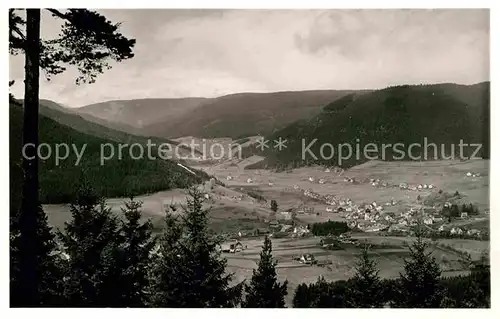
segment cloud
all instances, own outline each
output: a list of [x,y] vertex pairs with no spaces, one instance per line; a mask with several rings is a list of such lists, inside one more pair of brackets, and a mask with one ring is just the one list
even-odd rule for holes
[[[394,84],[443,82],[474,83],[489,79],[489,10],[458,10],[103,10],[103,14],[114,22],[122,22],[122,33],[137,39],[134,58],[118,64],[113,64],[113,68],[100,76],[95,84],[78,86],[74,84],[75,70],[53,78],[50,83],[41,82],[41,96],[71,106],[77,106],[105,100],[157,97],[214,96],[245,91],[262,92],[286,90],[379,88]],[[22,94],[23,57],[16,57],[11,60],[11,78],[18,80],[13,93]],[[46,34],[56,33],[57,27],[47,19]]]

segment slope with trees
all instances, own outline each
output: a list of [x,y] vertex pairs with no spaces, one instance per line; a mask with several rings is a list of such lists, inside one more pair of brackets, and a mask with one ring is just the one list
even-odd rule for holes
[[[174,188],[186,188],[208,177],[203,172],[195,171],[198,175],[193,175],[177,165],[174,161],[159,158],[153,147],[151,153],[157,159],[148,159],[146,149],[143,157],[139,159],[130,156],[128,149],[124,149],[121,160],[118,155],[118,143],[113,141],[84,134],[62,125],[41,114],[38,121],[40,143],[48,143],[52,148],[53,154],[57,144],[67,144],[70,148],[69,156],[58,164],[55,163],[55,154],[46,160],[40,160],[39,179],[40,183],[39,196],[41,203],[68,203],[72,201],[72,195],[84,176],[91,183],[98,194],[105,197],[125,197],[148,193]],[[12,205],[15,207],[20,200],[22,180],[21,160],[23,115],[22,106],[11,103],[10,108],[10,155],[11,177],[10,181]],[[111,142],[115,150],[115,156],[101,165],[100,159],[101,153],[101,146]],[[77,157],[72,149],[73,144],[79,151],[86,145],[81,161],[76,165]]]
[[[286,148],[281,150],[269,148],[263,152],[253,147],[244,149],[244,156],[255,154],[266,156],[266,160],[253,166],[255,168],[264,166],[281,168],[302,166],[310,164],[338,165],[348,167],[362,163],[372,158],[387,160],[412,160],[416,157],[423,159],[426,153],[428,159],[436,159],[449,158],[452,154],[452,143],[455,147],[454,158],[459,158],[459,143],[473,144],[478,143],[483,145],[481,151],[474,156],[489,158],[489,136],[485,130],[489,122],[489,81],[471,86],[459,86],[454,84],[418,85],[402,85],[365,93],[348,95],[331,103],[324,108],[322,113],[312,118],[298,121],[266,137],[269,141],[276,140],[280,137],[287,140]],[[364,155],[364,148],[369,142],[377,145],[378,152]],[[346,146],[343,151],[344,159],[339,163],[339,145],[346,143],[351,146],[351,157]],[[474,154],[476,147],[464,147],[464,158]],[[425,153],[424,146],[424,139],[437,145],[436,151],[432,146]],[[411,155],[407,150],[412,143],[419,143],[423,147],[414,147]],[[327,143],[331,144],[335,150],[332,155],[330,147],[325,147],[321,156],[321,146]],[[384,152],[386,157],[382,158],[382,144],[391,144]],[[313,155],[304,150],[312,143],[309,149]],[[392,147],[397,143],[403,143],[395,149]],[[355,154],[359,144],[359,157]],[[445,150],[443,154],[441,147]]]

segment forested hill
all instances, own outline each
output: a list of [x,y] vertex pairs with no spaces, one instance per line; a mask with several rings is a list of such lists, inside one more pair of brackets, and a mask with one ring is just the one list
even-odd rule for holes
[[[280,138],[287,140],[287,148],[280,151],[272,147],[260,152],[253,148],[245,149],[246,155],[258,153],[265,156],[266,160],[256,165],[260,167],[294,167],[312,164],[339,165],[338,144],[349,143],[355,155],[357,144],[360,148],[360,157],[352,156],[341,161],[341,166],[348,167],[367,161],[363,149],[369,143],[375,143],[381,155],[381,144],[403,143],[404,147],[397,147],[406,150],[413,142],[422,144],[421,148],[413,147],[411,156],[424,158],[424,137],[430,143],[438,144],[437,157],[449,156],[454,149],[455,158],[459,156],[459,146],[460,140],[467,144],[483,143],[483,146],[477,156],[489,158],[489,138],[490,82],[485,82],[470,86],[451,84],[421,85],[409,85],[397,86],[371,92],[350,94],[325,106],[320,114],[309,119],[298,121],[266,137],[270,141]],[[410,160],[408,152],[401,158],[401,153],[387,147],[384,160]],[[331,159],[324,159],[332,154],[328,146],[323,149],[325,156],[320,156],[320,147],[327,142],[334,146],[334,153]],[[303,159],[302,152],[316,138],[316,142],[308,149],[319,159],[315,160],[308,151]],[[464,156],[471,156],[477,147],[463,147]],[[427,157],[434,157],[434,149],[429,147]],[[343,154],[348,155],[347,149]],[[441,151],[442,144],[445,151]]]
[[[203,173],[197,172],[197,176],[191,174],[180,167],[174,161],[164,160],[157,157],[157,160],[149,160],[146,155],[141,159],[132,159],[126,149],[121,160],[116,156],[100,165],[101,144],[112,143],[117,153],[117,142],[82,133],[40,114],[39,119],[39,142],[51,145],[53,155],[46,160],[40,160],[40,169],[39,173],[40,185],[40,199],[42,203],[61,203],[71,201],[74,190],[84,178],[94,187],[99,194],[108,197],[117,197],[144,194],[172,188],[185,188],[207,176]],[[23,112],[22,105],[14,101],[9,104],[10,130],[10,182],[11,204],[18,203],[22,187],[22,168],[21,159]],[[56,165],[55,160],[55,144],[69,144],[70,149],[69,156]],[[80,152],[84,144],[87,145],[79,165],[75,165],[77,156],[73,150],[73,144]]]

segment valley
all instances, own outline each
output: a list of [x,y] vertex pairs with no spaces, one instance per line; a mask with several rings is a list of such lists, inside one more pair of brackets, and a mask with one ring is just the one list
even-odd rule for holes
[[[113,212],[122,217],[121,209],[130,194],[142,203],[142,220],[150,219],[158,235],[163,229],[165,211],[182,214],[190,186],[196,185],[205,195],[204,207],[209,210],[209,229],[227,239],[225,245],[241,243],[241,250],[223,253],[228,262],[227,270],[235,274],[234,283],[249,279],[258,262],[264,235],[272,236],[279,279],[289,281],[288,305],[298,284],[315,282],[320,275],[329,280],[347,279],[352,275],[361,246],[367,244],[373,247],[370,253],[376,260],[384,278],[396,278],[401,271],[415,225],[422,220],[432,239],[433,253],[446,277],[468,272],[464,258],[478,260],[489,247],[489,179],[488,140],[481,124],[490,121],[484,111],[490,105],[483,99],[490,85],[480,84],[459,90],[453,85],[398,87],[377,91],[359,91],[355,93],[336,91],[237,95],[211,99],[169,100],[166,107],[162,98],[123,103],[118,101],[72,110],[44,101],[41,122],[41,141],[88,143],[91,153],[83,165]],[[370,160],[363,158],[336,167],[335,161],[298,161],[300,138],[315,138],[322,142],[352,142],[358,133],[366,142],[413,142],[422,137],[436,137],[433,142],[452,143],[462,137],[485,144],[481,159],[389,160]],[[41,192],[47,199],[43,207],[52,226],[61,229],[71,216],[69,204],[72,187],[69,183],[81,168],[68,165],[58,167],[43,163]],[[103,165],[96,165],[98,144],[106,142],[146,144],[148,140],[179,146],[181,152],[171,161],[142,159],[138,161],[112,159]],[[290,113],[287,119],[281,117],[281,124],[260,126],[269,114],[257,118],[228,112],[229,102],[241,103],[260,102],[268,112],[282,112],[298,102],[318,106],[311,108],[305,107]],[[311,226],[330,221],[348,224],[351,242],[311,234]],[[258,151],[258,140],[263,137],[271,141],[281,136],[287,139],[287,147],[280,152],[274,147]],[[147,130],[155,125],[177,129],[175,121],[183,122],[182,135]],[[17,124],[20,116],[17,108],[11,107],[11,119]],[[314,256],[315,264],[300,261],[303,256]],[[15,152],[19,142],[11,137],[11,147]],[[419,115],[423,107],[434,116]],[[271,208],[272,199],[279,205],[275,213]],[[58,129],[57,140],[47,133]],[[455,205],[458,212],[451,218],[449,213]],[[446,113],[454,108],[455,121]],[[67,184],[55,183],[53,179],[68,180]],[[444,108],[437,111],[437,106],[444,103]],[[188,112],[197,113],[188,119]],[[174,164],[183,162],[184,168]],[[219,119],[210,120],[212,114]],[[173,177],[173,182],[164,181]]]
[[[342,203],[348,210],[347,200],[354,211],[369,204],[375,202],[383,206],[380,216],[399,216],[400,213],[432,207],[439,211],[443,204],[436,196],[440,191],[448,193],[460,192],[459,203],[472,203],[479,208],[481,214],[465,219],[458,218],[450,222],[438,221],[428,226],[436,230],[443,224],[447,229],[458,228],[465,230],[476,229],[484,233],[489,233],[488,160],[465,161],[438,161],[425,163],[372,161],[346,170],[316,166],[281,172],[270,170],[252,170],[244,167],[263,159],[255,156],[241,161],[228,161],[213,165],[206,164],[193,167],[217,178],[223,185],[206,183],[199,186],[206,195],[205,207],[210,210],[210,229],[227,237],[227,243],[241,242],[243,249],[239,252],[222,254],[228,259],[228,271],[234,272],[234,283],[249,279],[258,262],[264,234],[277,236],[273,240],[273,254],[278,261],[278,273],[280,280],[289,280],[289,291],[293,291],[301,282],[314,282],[321,276],[328,280],[348,279],[353,272],[360,248],[354,245],[337,250],[329,250],[321,245],[322,237],[305,233],[306,226],[330,220],[339,221],[349,221],[345,213],[336,212]],[[371,252],[381,270],[381,276],[385,278],[396,278],[402,269],[404,257],[408,255],[407,244],[412,240],[409,226],[404,234],[389,235],[388,225],[398,225],[397,220],[389,224],[385,219],[365,221],[363,216],[359,223],[387,225],[383,231],[370,231],[369,226],[363,231],[359,229],[352,231],[352,238],[375,247]],[[489,250],[489,242],[472,237],[451,239],[441,238],[434,242],[434,255],[441,266],[444,277],[467,273],[467,267],[463,262],[463,251],[470,255],[473,261],[479,259],[482,253]],[[161,231],[164,213],[173,205],[179,208],[175,213],[182,213],[181,205],[185,204],[187,193],[186,189],[175,189],[137,197],[143,204],[142,208],[143,218],[152,220],[157,232]],[[61,228],[70,216],[68,205],[45,205],[43,209],[47,212],[51,225]],[[126,198],[109,198],[107,203],[115,213],[119,214]],[[434,185],[432,189],[412,190],[399,188],[400,183]],[[304,264],[294,259],[307,254],[312,254],[319,263],[315,265]],[[269,204],[272,199],[276,200],[279,206],[277,213],[272,212]],[[369,179],[384,181],[384,185],[373,186]],[[337,203],[324,203],[323,198],[334,198]],[[478,177],[466,176],[470,172],[479,173]],[[346,181],[346,176],[359,182],[354,183]],[[293,293],[286,298],[290,305]],[[315,198],[306,194],[319,194]],[[396,205],[384,206],[392,202]]]
[[491,9],[316,9],[157,9],[11,8],[9,12],[9,36],[8,179],[10,307],[133,308],[492,308],[490,263],[496,250],[490,248],[494,194],[490,194],[494,164],[490,158],[491,133],[490,31]]

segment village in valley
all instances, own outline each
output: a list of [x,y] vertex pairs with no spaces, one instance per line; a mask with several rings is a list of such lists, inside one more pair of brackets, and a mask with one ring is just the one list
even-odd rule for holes
[[[332,281],[345,279],[352,275],[361,249],[369,245],[384,278],[396,278],[402,270],[405,258],[409,255],[408,244],[413,241],[416,227],[423,229],[426,238],[433,246],[433,253],[445,276],[467,273],[470,261],[478,260],[489,251],[489,235],[488,160],[409,162],[397,162],[371,161],[349,168],[314,166],[279,171],[271,169],[247,169],[250,165],[263,159],[257,156],[242,159],[193,161],[188,163],[190,168],[205,171],[211,178],[198,187],[204,195],[204,205],[210,217],[210,229],[225,239],[219,249],[227,260],[227,269],[234,274],[234,283],[249,279],[258,262],[264,236],[269,236],[272,240],[278,275],[281,280],[288,280],[291,291],[301,283],[313,283],[320,277]],[[182,214],[188,194],[186,189],[174,189],[137,197],[142,203],[143,219],[151,219],[160,231],[166,211],[175,214]],[[44,205],[50,211],[49,220],[54,225],[61,224],[69,215],[68,207],[60,205]],[[124,202],[121,198],[109,198],[107,203],[117,214]],[[291,295],[286,302],[291,303]]]
[[435,256],[441,264],[444,274],[459,274],[467,270],[466,260],[476,260],[489,249],[489,214],[487,189],[488,185],[488,161],[480,160],[418,163],[414,162],[390,162],[372,161],[348,169],[316,166],[283,171],[244,168],[259,157],[203,163],[193,167],[204,170],[214,178],[204,184],[203,190],[214,228],[227,239],[220,248],[228,260],[228,268],[236,274],[236,280],[248,279],[257,264],[263,236],[268,235],[273,241],[273,254],[278,262],[278,274],[283,280],[288,279],[292,287],[301,282],[313,282],[320,276],[332,280],[344,279],[354,271],[356,257],[363,246],[370,245],[381,268],[381,274],[390,278],[398,275],[408,251],[408,244],[414,237],[416,227],[423,227],[426,239],[433,243]]

